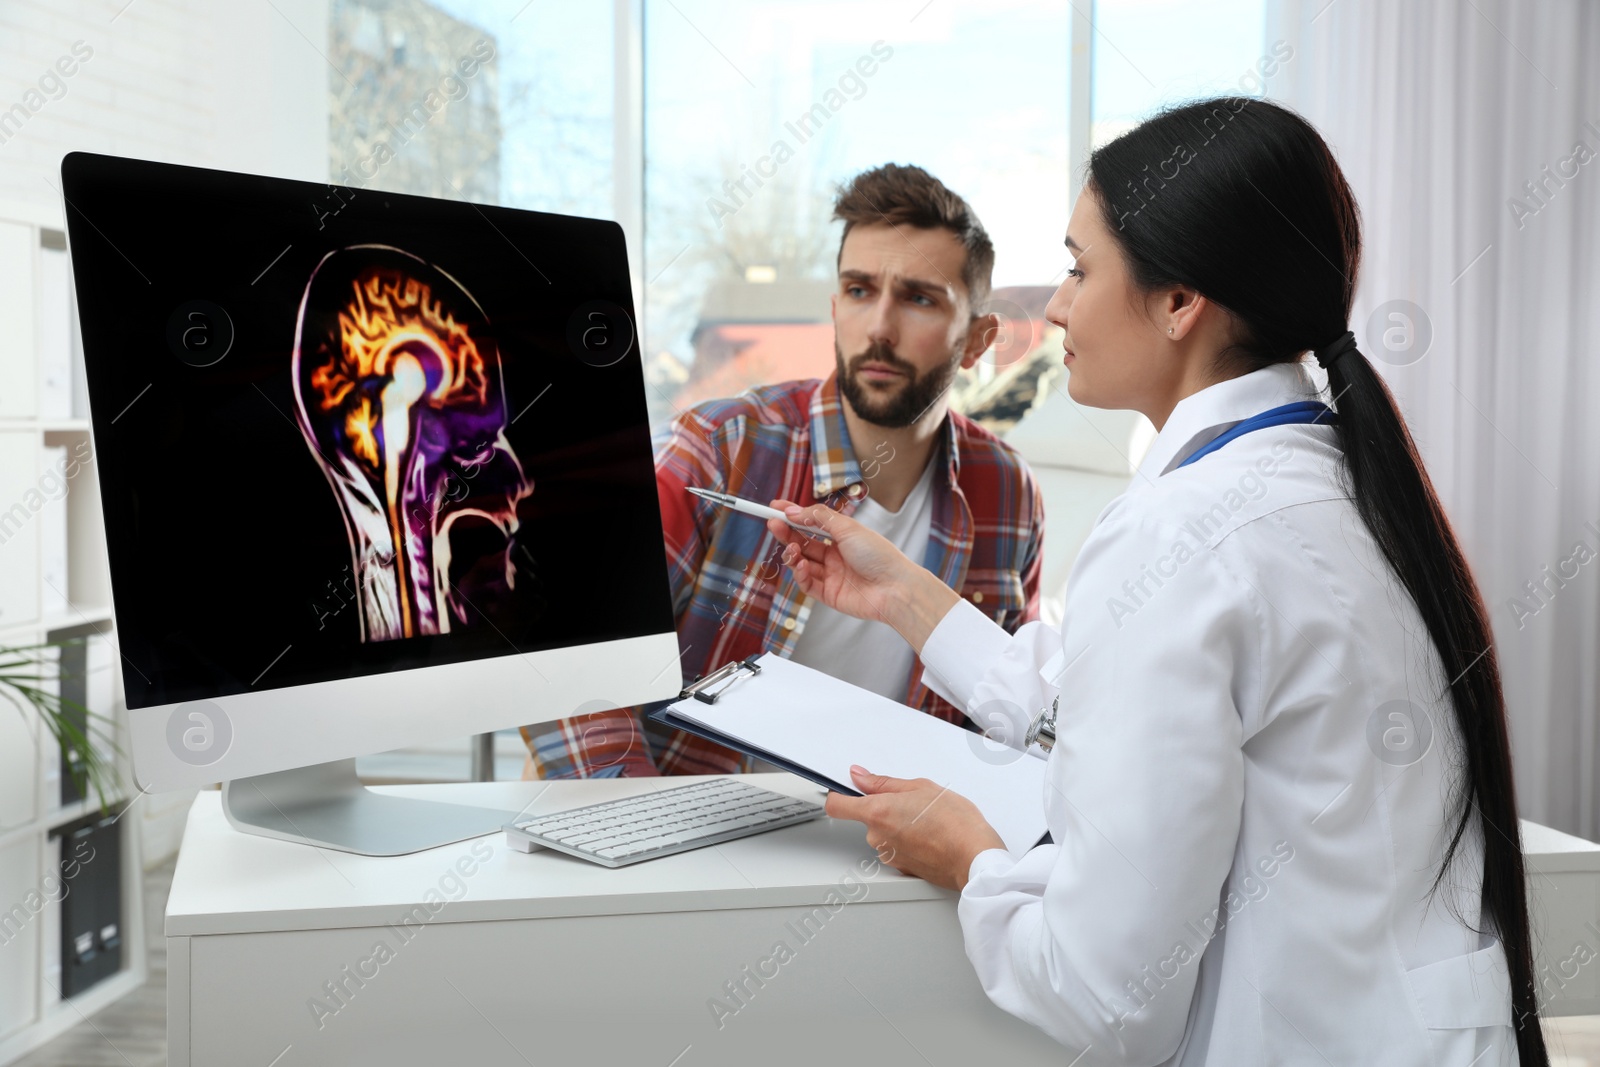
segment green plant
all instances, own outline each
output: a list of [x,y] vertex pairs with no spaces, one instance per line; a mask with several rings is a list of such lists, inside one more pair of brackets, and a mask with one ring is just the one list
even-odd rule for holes
[[122,752],[116,741],[114,721],[52,691],[49,683],[59,683],[62,673],[57,654],[64,647],[84,644],[83,636],[8,648],[0,648],[0,697],[6,698],[26,717],[28,707],[32,707],[55,740],[78,791],[87,797],[90,786],[99,798],[102,812],[107,809],[107,798],[119,795],[115,759]]

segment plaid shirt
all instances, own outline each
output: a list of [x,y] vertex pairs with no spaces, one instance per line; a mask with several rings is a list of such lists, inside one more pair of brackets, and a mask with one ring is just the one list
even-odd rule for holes
[[[850,515],[868,491],[861,471],[893,460],[879,449],[864,461],[852,450],[835,377],[762,386],[734,398],[703,403],[674,419],[655,461],[683,676],[691,680],[728,662],[766,651],[789,657],[806,625],[813,605],[778,558],[782,548],[761,519],[721,508],[684,491],[689,486],[714,489],[764,503],[780,497],[805,506],[819,501]],[[1038,616],[1043,512],[1039,487],[1019,456],[990,432],[952,411],[945,420],[938,452],[925,566],[1009,631]],[[521,728],[539,778],[733,773],[752,770],[753,759],[710,741],[660,725],[630,707]],[[916,660],[903,702],[972,730],[963,713],[927,688]]]

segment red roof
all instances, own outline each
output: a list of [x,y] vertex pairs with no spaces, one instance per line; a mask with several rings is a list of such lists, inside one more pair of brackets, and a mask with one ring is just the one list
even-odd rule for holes
[[[673,399],[680,411],[705,400],[732,397],[753,386],[798,379],[826,377],[835,367],[833,323],[747,324],[727,324],[706,328],[696,340],[697,354],[695,372]],[[711,369],[697,373],[708,364]]]

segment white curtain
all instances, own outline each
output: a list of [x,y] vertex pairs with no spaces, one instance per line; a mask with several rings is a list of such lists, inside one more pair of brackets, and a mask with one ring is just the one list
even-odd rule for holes
[[[1600,3],[1584,0],[1270,0],[1266,42],[1286,41],[1295,53],[1268,91],[1315,123],[1332,145],[1364,210],[1364,259],[1351,326],[1398,396],[1489,604],[1503,670],[1523,816],[1590,839],[1600,838],[1600,683],[1600,368],[1600,12]],[[1427,351],[1416,359],[1424,332],[1432,332]]]

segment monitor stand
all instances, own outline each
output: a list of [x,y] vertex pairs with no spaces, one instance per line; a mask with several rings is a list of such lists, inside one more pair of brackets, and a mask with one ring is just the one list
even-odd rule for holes
[[242,832],[363,855],[390,856],[411,853],[495,832],[517,817],[517,813],[372,792],[358,779],[353,758],[227,781],[222,788],[222,808],[230,824]]

